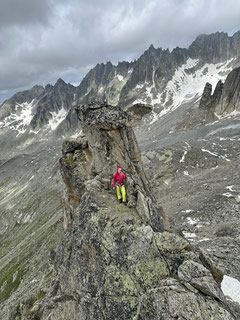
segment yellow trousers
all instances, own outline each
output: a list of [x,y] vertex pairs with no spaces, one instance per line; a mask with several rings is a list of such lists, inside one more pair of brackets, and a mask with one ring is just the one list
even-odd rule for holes
[[120,186],[118,186],[116,185],[117,196],[119,200],[122,198],[122,201],[125,202],[126,202],[126,190],[124,185]]

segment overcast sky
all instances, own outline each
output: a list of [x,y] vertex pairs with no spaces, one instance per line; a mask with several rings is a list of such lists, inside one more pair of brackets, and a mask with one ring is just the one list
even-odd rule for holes
[[125,60],[131,61],[139,57],[152,43],[155,47],[172,48],[176,46],[188,47],[198,34],[224,31],[231,35],[240,28],[240,0],[84,0],[0,0],[0,102],[14,93],[38,84],[54,83],[59,78],[77,85],[90,68],[100,62],[110,61],[114,63]]

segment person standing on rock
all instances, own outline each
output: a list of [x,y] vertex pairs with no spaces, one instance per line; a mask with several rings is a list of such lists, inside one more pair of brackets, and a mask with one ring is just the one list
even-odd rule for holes
[[114,190],[116,186],[117,196],[120,204],[121,203],[123,202],[124,205],[127,205],[126,198],[126,190],[124,184],[124,180],[126,179],[126,175],[122,172],[122,167],[119,166],[115,175],[114,174],[113,183],[113,188]]

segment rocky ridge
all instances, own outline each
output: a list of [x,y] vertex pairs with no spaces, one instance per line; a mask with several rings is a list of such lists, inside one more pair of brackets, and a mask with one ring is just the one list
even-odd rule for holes
[[0,126],[2,135],[11,132],[15,133],[14,137],[15,141],[20,139],[26,141],[31,136],[35,136],[37,139],[37,133],[42,129],[48,132],[56,129],[61,122],[65,129],[69,128],[71,124],[70,122],[71,118],[67,116],[69,109],[73,102],[76,89],[73,85],[67,84],[61,79],[59,79],[54,86],[49,84],[45,88],[41,86],[35,86],[29,90],[24,91],[16,94],[11,98],[3,102],[0,106]]
[[[150,111],[141,106],[142,114],[138,112],[139,108],[134,107],[127,113],[119,108],[98,104],[78,106],[77,111],[84,132],[80,139],[67,141],[64,145],[61,163],[61,170],[67,189],[66,197],[65,224],[67,232],[62,243],[57,250],[51,287],[43,309],[43,319],[156,319],[163,318],[167,320],[179,318],[189,319],[236,319],[228,308],[220,286],[223,274],[203,251],[194,250],[186,240],[169,231],[164,211],[158,208],[145,176],[138,147],[132,127],[138,123],[143,114]],[[111,178],[117,165],[122,165],[128,177],[128,207],[118,204],[111,190]]]
[[48,85],[44,88],[40,86],[36,86],[29,90],[18,94],[0,105],[0,127],[5,130],[10,129],[15,131],[15,138],[19,139],[26,132],[33,135],[41,129],[49,131],[56,131],[57,135],[66,134],[73,131],[77,128],[77,119],[75,111],[75,102],[88,103],[94,100],[107,101],[112,105],[121,105],[124,109],[136,103],[152,104],[154,112],[149,116],[149,120],[154,122],[167,113],[172,111],[187,102],[192,108],[197,105],[206,82],[210,82],[214,88],[219,80],[224,81],[229,72],[240,65],[239,55],[240,47],[240,32],[236,32],[233,36],[218,32],[210,35],[201,35],[192,43],[188,49],[177,47],[171,51],[160,48],[154,48],[152,44],[138,59],[132,62],[120,61],[116,67],[110,62],[98,64],[90,70],[81,82],[79,86],[75,87],[59,79],[54,86]]
[[220,79],[212,93],[212,84],[207,82],[205,86],[197,109],[191,110],[182,122],[178,123],[176,130],[190,129],[197,126],[211,123],[218,120],[229,116],[233,116],[237,115],[240,111],[240,68],[234,68],[228,75],[224,83]]

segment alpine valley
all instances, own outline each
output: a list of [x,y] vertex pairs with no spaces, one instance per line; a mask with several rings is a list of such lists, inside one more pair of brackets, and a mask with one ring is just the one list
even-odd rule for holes
[[[56,281],[56,271],[61,269],[59,254],[69,227],[66,217],[66,188],[60,175],[59,164],[63,142],[67,139],[72,144],[83,134],[76,110],[82,105],[87,105],[95,101],[120,108],[124,112],[135,105],[140,116],[145,104],[153,109],[133,128],[141,151],[142,161],[148,183],[157,206],[162,207],[166,214],[170,231],[185,239],[193,249],[201,247],[218,270],[223,270],[224,276],[220,286],[225,296],[232,317],[225,319],[240,319],[240,237],[238,231],[240,227],[240,184],[239,180],[240,148],[240,30],[231,36],[223,32],[198,36],[188,48],[176,48],[171,51],[151,46],[134,62],[119,62],[117,67],[110,62],[98,64],[89,71],[77,87],[58,79],[55,85],[39,86],[17,93],[0,105],[0,292],[0,319],[8,320],[21,319],[47,319],[46,302],[52,282]],[[114,206],[113,190],[109,190],[109,203]],[[64,159],[66,165],[72,165],[76,159]],[[127,213],[131,216],[131,209],[126,207]],[[66,144],[62,156],[66,157]],[[207,319],[202,314],[197,319]],[[107,198],[103,203],[107,207]],[[139,316],[133,319],[144,319]]]

